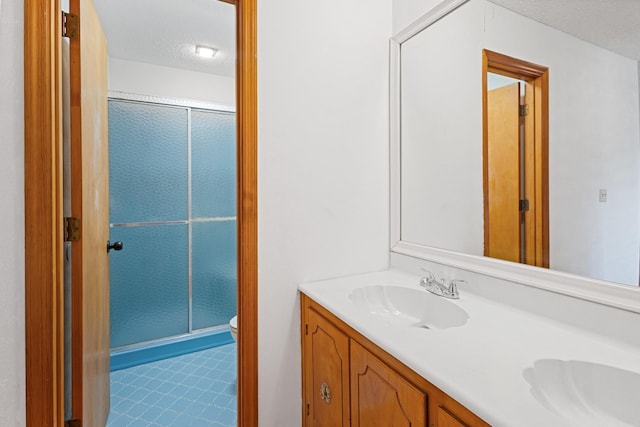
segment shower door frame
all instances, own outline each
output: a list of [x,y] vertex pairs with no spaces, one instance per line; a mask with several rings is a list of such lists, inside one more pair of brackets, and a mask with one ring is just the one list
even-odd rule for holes
[[[64,383],[63,285],[62,140],[61,43],[62,26],[60,0],[24,0],[24,73],[25,259],[25,311],[26,423],[27,427],[64,426]],[[236,103],[238,266],[238,325],[240,332],[238,338],[238,410],[238,427],[258,426],[258,391],[257,286],[258,282],[257,215],[257,0],[220,0],[236,6]]]

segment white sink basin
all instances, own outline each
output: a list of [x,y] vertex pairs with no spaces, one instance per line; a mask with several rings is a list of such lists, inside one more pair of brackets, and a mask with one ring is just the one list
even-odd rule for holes
[[371,285],[353,290],[349,297],[355,305],[374,315],[386,318],[401,325],[429,329],[442,329],[461,326],[468,321],[468,313],[455,304],[442,297],[433,295],[422,289],[414,289],[391,285]]
[[610,366],[581,361],[567,361],[552,359],[544,359],[535,361],[533,366],[524,370],[523,376],[531,386],[531,394],[545,407],[567,419],[567,425],[576,426],[605,426],[609,427],[620,426],[640,426],[640,373],[628,371]]

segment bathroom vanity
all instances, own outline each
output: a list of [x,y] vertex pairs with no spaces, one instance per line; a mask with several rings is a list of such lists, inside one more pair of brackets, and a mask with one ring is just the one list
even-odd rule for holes
[[460,286],[460,300],[449,300],[430,294],[419,286],[420,276],[393,269],[385,271],[299,285],[301,293],[303,400],[303,426],[395,426],[404,425],[434,427],[467,426],[635,426],[640,424],[640,410],[633,400],[640,388],[640,349],[541,315],[498,302],[471,291],[473,284]]
[[[602,20],[595,10],[562,9],[563,2],[541,5],[536,14],[534,3],[503,0],[444,0],[390,39],[390,270],[299,285],[302,315],[303,414],[304,426],[492,426],[497,427],[640,426],[640,381],[639,198],[640,142],[637,57],[569,32],[539,18],[556,15],[590,23],[587,33]],[[435,271],[435,278],[462,279],[459,301],[432,295],[420,286],[423,267]],[[618,6],[620,25],[636,12],[627,4]],[[440,294],[455,294],[453,288],[440,288]],[[496,101],[509,98],[508,109]],[[495,154],[514,153],[507,159]]]
[[438,426],[442,427],[489,426],[485,422],[398,360],[307,296],[302,295],[303,386],[304,426]]

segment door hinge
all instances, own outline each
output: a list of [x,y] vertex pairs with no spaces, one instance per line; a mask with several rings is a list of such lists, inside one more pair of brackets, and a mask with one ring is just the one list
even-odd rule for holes
[[519,105],[519,116],[522,117],[527,116],[529,113],[529,104]]
[[529,211],[530,208],[528,199],[523,199],[519,201],[519,211],[521,212],[525,212]]
[[70,217],[64,217],[64,226],[65,234],[64,241],[77,241],[81,239],[81,222],[80,218]]
[[305,324],[305,335],[308,335],[308,324]]
[[307,403],[306,406],[306,415],[309,416],[310,412],[310,404]]
[[79,19],[77,15],[70,13],[62,11],[62,37],[74,38],[77,36],[79,28]]
[[82,427],[82,425],[81,420],[77,419],[70,419],[72,420],[67,420],[65,423],[65,427]]

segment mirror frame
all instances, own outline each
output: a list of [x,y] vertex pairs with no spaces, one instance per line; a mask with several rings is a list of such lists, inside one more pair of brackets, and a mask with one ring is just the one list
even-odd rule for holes
[[[406,41],[470,0],[444,0],[413,23],[390,39],[390,200],[390,252],[433,262],[529,286],[640,314],[640,289],[636,287],[516,263],[480,256],[461,253],[408,242],[401,240],[401,155],[401,45]],[[480,50],[477,55],[483,55]]]

